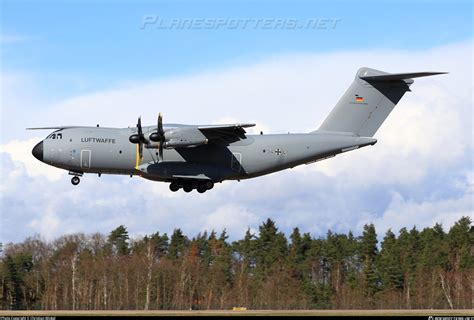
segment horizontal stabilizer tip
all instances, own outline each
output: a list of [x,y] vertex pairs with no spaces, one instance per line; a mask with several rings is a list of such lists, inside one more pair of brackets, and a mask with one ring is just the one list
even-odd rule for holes
[[362,67],[357,71],[356,75],[356,79],[358,78],[367,81],[393,81],[408,80],[412,78],[423,77],[437,75],[441,74],[445,74],[448,72],[422,72],[400,73],[389,73],[382,71],[366,67]]
[[359,76],[361,79],[369,81],[393,81],[409,79],[413,78],[430,76],[442,74],[447,74],[447,72],[417,72],[413,73],[399,73],[391,74],[377,75]]

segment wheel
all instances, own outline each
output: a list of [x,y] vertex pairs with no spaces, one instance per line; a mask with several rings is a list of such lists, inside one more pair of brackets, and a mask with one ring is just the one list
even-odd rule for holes
[[193,190],[193,186],[190,184],[188,183],[183,186],[183,190],[188,193],[192,191]]
[[197,187],[197,191],[200,193],[203,193],[207,191],[208,190],[206,185],[205,183],[201,183],[203,184],[199,184]]
[[175,182],[171,182],[173,183],[170,183],[169,187],[172,192],[175,192],[179,190],[180,189],[179,185]]
[[206,183],[205,181],[205,186],[207,189],[208,190],[212,189],[214,187],[214,183],[211,181],[207,181]]
[[73,178],[72,176],[71,183],[74,185],[78,185],[80,182],[80,178],[76,176],[74,176]]

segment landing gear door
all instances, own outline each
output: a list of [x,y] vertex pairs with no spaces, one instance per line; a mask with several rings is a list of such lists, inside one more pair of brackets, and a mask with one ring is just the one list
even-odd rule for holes
[[231,164],[231,169],[237,172],[239,172],[241,171],[241,167],[242,157],[241,153],[232,153]]
[[89,150],[81,150],[81,167],[84,168],[90,168],[91,164],[90,165],[91,157],[91,151]]

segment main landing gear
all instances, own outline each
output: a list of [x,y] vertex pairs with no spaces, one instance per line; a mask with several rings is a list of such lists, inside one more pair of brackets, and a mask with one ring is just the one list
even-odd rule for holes
[[212,181],[208,180],[206,181],[174,181],[170,183],[169,187],[172,192],[177,192],[181,187],[187,193],[188,193],[195,189],[200,193],[203,193],[213,188],[214,187],[214,183]]

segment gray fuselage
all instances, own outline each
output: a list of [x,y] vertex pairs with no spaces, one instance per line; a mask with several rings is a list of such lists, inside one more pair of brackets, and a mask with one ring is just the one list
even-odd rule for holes
[[[135,128],[77,127],[57,130],[42,141],[42,161],[50,165],[67,170],[73,173],[91,173],[139,175],[147,179],[159,181],[172,181],[182,179],[207,179],[216,182],[227,180],[245,179],[255,177],[333,156],[339,153],[374,144],[376,139],[365,137],[360,137],[346,133],[316,131],[308,134],[286,134],[248,135],[244,138],[230,144],[211,143],[199,146],[182,148],[164,149],[162,159],[159,158],[158,149],[143,147],[143,157],[139,158],[138,145],[129,142],[129,136],[137,132]],[[153,132],[157,127],[142,127],[145,137]],[[174,127],[166,127],[165,130],[173,130]]]

